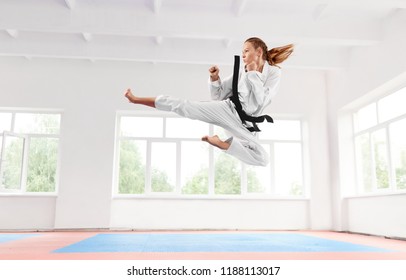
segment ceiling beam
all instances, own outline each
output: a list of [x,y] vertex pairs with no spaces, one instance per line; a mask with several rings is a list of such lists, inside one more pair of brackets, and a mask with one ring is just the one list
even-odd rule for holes
[[13,38],[14,38],[14,39],[18,37],[19,33],[19,31],[14,29],[6,29],[7,34]]
[[161,45],[163,42],[163,37],[161,36],[156,36],[155,35],[154,40],[157,45]]
[[[215,42],[208,42],[202,45],[199,41],[190,42],[185,45],[184,40],[172,40],[167,44],[158,44],[149,38],[141,38],[134,41],[131,38],[127,41],[117,40],[106,45],[104,41],[100,42],[95,38],[92,40],[92,44],[86,44],[76,36],[72,36],[72,41],[65,38],[44,38],[39,42],[35,40],[28,40],[26,35],[18,40],[11,39],[2,41],[0,45],[0,56],[7,56],[61,58],[95,60],[135,61],[155,63],[200,64],[208,65],[212,64],[231,65],[233,62],[233,56],[241,52],[241,46],[233,41],[226,49],[223,41]],[[329,69],[335,69],[345,67],[348,56],[347,52],[348,48],[320,48],[306,47],[300,46],[294,54],[284,66],[292,68]]]
[[[109,25],[105,24],[106,13],[95,15],[89,20],[89,11],[82,9],[75,11],[75,15],[56,15],[57,18],[48,17],[46,22],[37,18],[46,18],[46,14],[34,16],[30,13],[21,12],[21,16],[24,20],[17,19],[9,13],[0,10],[0,29],[19,30],[23,32],[36,32],[74,34],[82,34],[84,29],[90,34],[108,36],[134,36],[174,38],[183,38],[207,40],[223,40],[225,33],[229,40],[240,41],[252,36],[252,25],[241,24],[241,19],[231,15],[230,16],[212,15],[210,19],[204,14],[184,14],[181,22],[172,20],[177,17],[175,12],[165,12],[157,17],[149,16],[141,17],[142,21],[138,18],[126,13],[116,14],[109,16]],[[345,18],[323,19],[323,22],[315,22],[313,18],[297,18],[294,22],[282,15],[264,18],[251,15],[244,15],[244,22],[256,22],[256,35],[267,41],[287,43],[318,44],[363,45],[373,45],[380,41],[383,36],[382,20],[361,22],[357,19]],[[320,19],[320,15],[326,9],[321,5],[316,14]],[[222,22],[222,28],[218,28],[218,22]],[[283,26],[283,28],[269,28],[273,26]],[[51,22],[57,24],[49,24]]]
[[76,0],[64,0],[67,7],[71,10],[72,10],[74,9],[76,4]]
[[88,42],[89,42],[93,39],[93,35],[90,33],[82,33],[82,35],[85,41]]
[[246,9],[247,0],[233,0],[232,8],[235,14],[239,17],[244,13],[245,7]]
[[152,7],[153,11],[155,14],[159,14],[160,10],[162,6],[162,0],[153,0]]

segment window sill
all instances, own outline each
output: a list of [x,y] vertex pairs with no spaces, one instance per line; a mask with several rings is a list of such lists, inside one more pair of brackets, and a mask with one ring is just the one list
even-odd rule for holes
[[143,195],[125,194],[121,195],[116,193],[112,198],[114,200],[135,200],[139,199],[146,200],[271,200],[290,201],[288,200],[295,201],[307,201],[311,199],[307,197],[296,197],[282,196],[260,195],[234,196],[232,195],[171,195]]
[[367,198],[380,197],[393,196],[406,195],[406,190],[403,191],[391,192],[373,193],[367,194],[351,195],[341,197],[344,199],[350,199],[363,198]]
[[56,198],[58,196],[57,193],[11,193],[3,192],[5,193],[0,193],[0,197],[54,197]]

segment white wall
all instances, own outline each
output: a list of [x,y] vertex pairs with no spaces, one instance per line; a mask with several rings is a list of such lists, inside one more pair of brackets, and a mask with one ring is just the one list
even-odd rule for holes
[[19,196],[9,195],[7,196],[0,196],[0,230],[24,230],[28,229],[43,230],[51,229],[54,227],[55,217],[55,204],[56,196]]
[[383,236],[392,237],[406,237],[406,194],[402,194],[398,195],[377,196],[361,197],[356,197],[344,199],[345,207],[347,207],[348,217],[348,229],[352,232],[356,232]]
[[[61,109],[63,113],[61,126],[60,167],[60,182],[57,197],[52,199],[27,196],[0,196],[0,214],[14,211],[13,215],[0,215],[0,229],[128,228],[143,229],[204,229],[331,229],[331,196],[329,188],[329,172],[326,111],[325,78],[324,71],[284,69],[281,90],[268,111],[274,115],[295,115],[303,118],[308,127],[309,171],[307,178],[310,182],[307,193],[311,194],[311,200],[206,200],[152,199],[112,199],[115,120],[117,110],[137,110],[146,109],[129,104],[123,97],[124,90],[130,86],[136,93],[146,95],[166,94],[197,100],[207,100],[209,96],[207,86],[207,65],[189,65],[153,64],[130,62],[82,61],[78,60],[6,58],[0,59],[0,107],[36,108]],[[220,66],[223,75],[231,73],[231,66]]]
[[402,85],[406,87],[406,38],[404,34],[404,26],[406,26],[406,11],[400,11],[392,15],[391,19],[384,24],[386,32],[382,42],[372,47],[355,49],[351,53],[351,62],[348,68],[341,71],[330,72],[327,79],[328,89],[328,106],[330,157],[331,172],[330,183],[333,197],[333,229],[338,230],[406,238],[406,213],[405,209],[406,198],[404,194],[377,197],[373,196],[359,198],[353,196],[345,199],[341,197],[348,195],[348,190],[355,187],[354,177],[351,169],[354,165],[354,157],[348,142],[351,137],[351,126],[350,109],[355,105],[359,105],[372,99],[381,96]]

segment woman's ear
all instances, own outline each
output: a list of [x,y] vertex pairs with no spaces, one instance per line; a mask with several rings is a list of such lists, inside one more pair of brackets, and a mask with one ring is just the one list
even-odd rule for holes
[[258,47],[256,50],[256,55],[261,58],[263,56],[263,52],[262,48]]

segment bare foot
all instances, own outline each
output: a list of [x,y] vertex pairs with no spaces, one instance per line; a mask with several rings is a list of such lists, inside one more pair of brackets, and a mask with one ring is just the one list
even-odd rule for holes
[[215,136],[206,136],[202,137],[202,141],[208,142],[210,144],[223,150],[227,150],[229,148],[230,144],[227,142],[222,141],[217,135],[213,135]]
[[126,94],[125,92],[125,97],[128,99],[130,103],[134,103],[136,98],[133,94],[132,95],[131,89],[127,89]]

